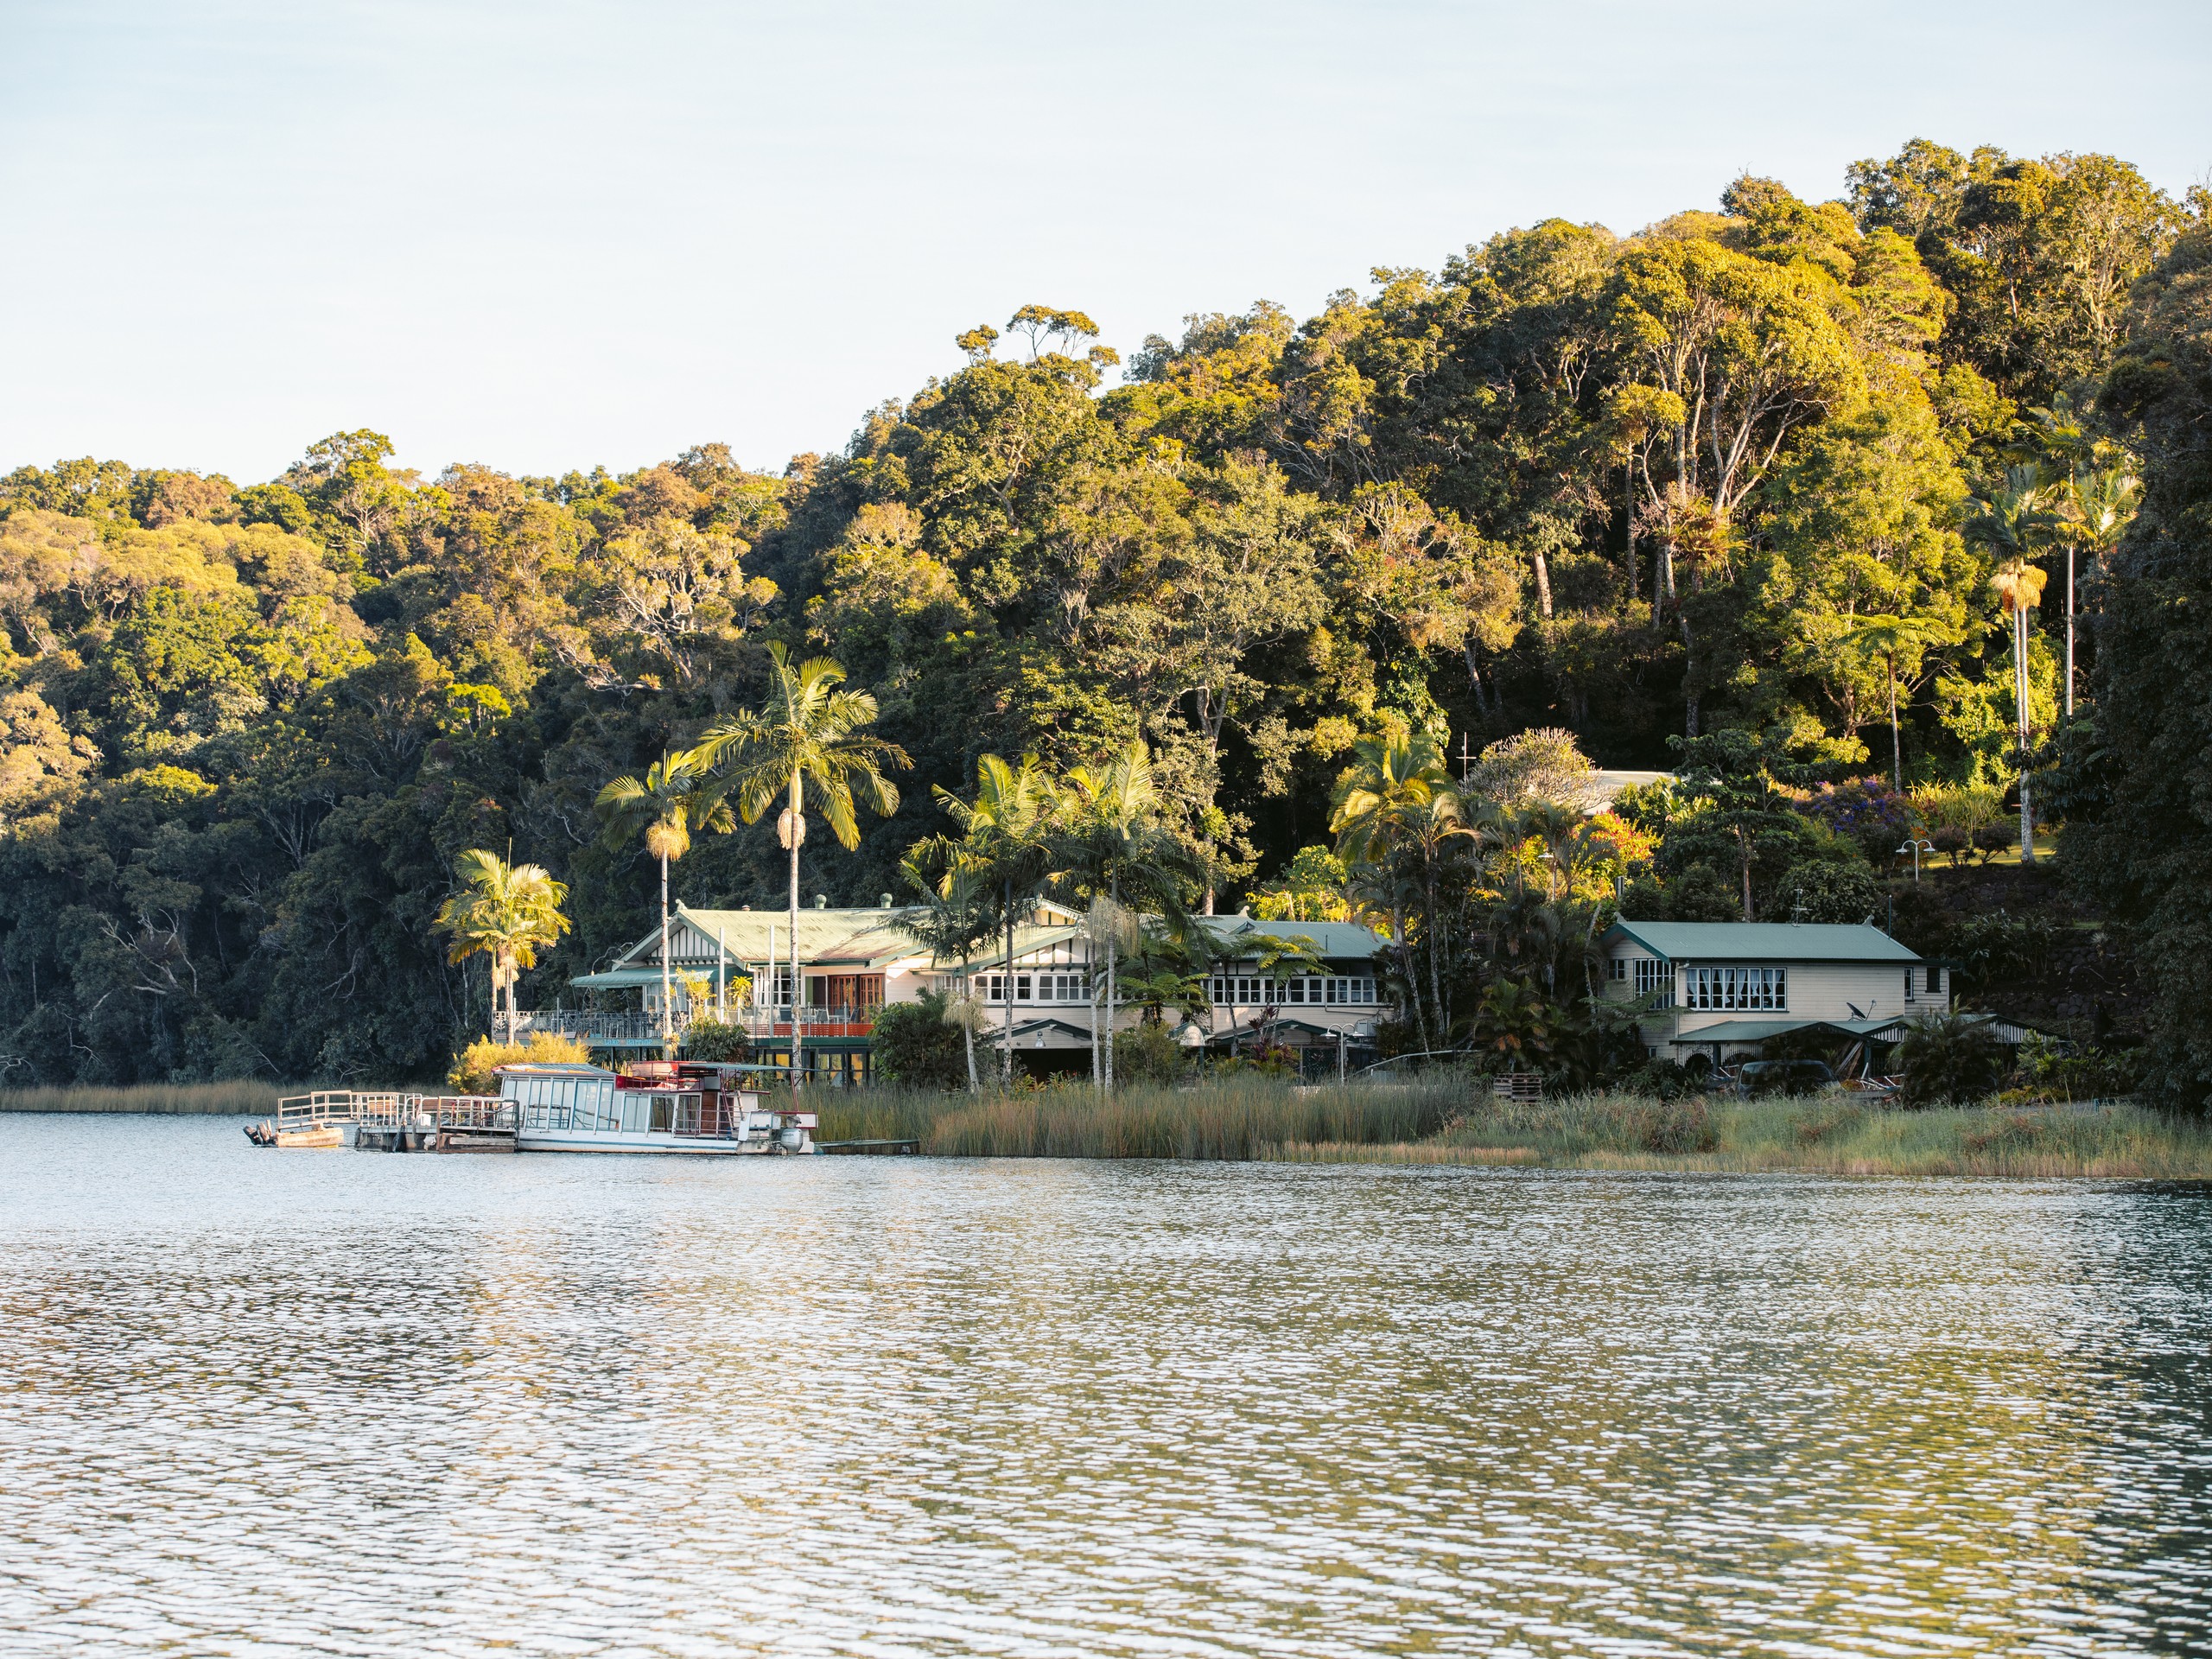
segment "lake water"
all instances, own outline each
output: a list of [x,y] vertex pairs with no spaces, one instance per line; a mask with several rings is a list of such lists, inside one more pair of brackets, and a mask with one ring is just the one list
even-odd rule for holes
[[2104,1184],[1609,1176],[1509,1171],[813,1159],[715,1162],[257,1152],[228,1119],[0,1117],[0,1650],[10,1655],[783,1655],[1925,1654],[2212,1651],[2212,1200],[2203,1191]]

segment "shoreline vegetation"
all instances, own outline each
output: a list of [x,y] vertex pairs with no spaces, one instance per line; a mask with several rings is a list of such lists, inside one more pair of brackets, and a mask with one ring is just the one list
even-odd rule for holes
[[[1689,1173],[1791,1173],[1862,1176],[2085,1177],[2183,1180],[2212,1179],[2212,1124],[2129,1105],[1902,1109],[1866,1105],[1839,1096],[1749,1102],[1696,1096],[1669,1102],[1619,1092],[1567,1095],[1526,1105],[1489,1100],[1459,1081],[1295,1089],[1274,1079],[1236,1077],[1183,1089],[1134,1087],[1103,1103],[1084,1084],[960,1096],[885,1087],[822,1103],[822,1140],[913,1140],[925,1156],[1371,1164]],[[0,1091],[0,1112],[239,1116],[269,1112],[282,1090],[275,1084],[240,1082],[116,1089],[41,1088]]]

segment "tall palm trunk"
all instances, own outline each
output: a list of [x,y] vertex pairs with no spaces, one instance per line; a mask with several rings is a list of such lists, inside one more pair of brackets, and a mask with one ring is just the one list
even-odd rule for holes
[[2028,769],[2030,734],[2029,687],[2025,606],[2014,605],[2016,701],[2019,756],[2019,828],[2022,864],[2030,866],[2036,862]]
[[1011,904],[1011,882],[1002,883],[1004,970],[1001,987],[1003,1005],[1001,1075],[1003,1086],[1010,1088],[1013,1076],[1014,985],[1014,924]]
[[1439,1030],[1448,1037],[1448,1020],[1442,1000],[1440,966],[1440,936],[1442,931],[1440,922],[1438,887],[1432,862],[1427,874],[1428,952],[1432,1003],[1436,1014]]
[[1415,1014],[1417,1033],[1424,1053],[1432,1050],[1426,1013],[1418,988],[1418,972],[1414,966],[1407,937],[1403,907],[1394,899],[1392,912],[1393,925],[1402,966]]
[[804,982],[798,941],[800,885],[800,850],[803,831],[803,782],[800,773],[793,772],[789,790],[791,830],[790,837],[789,891],[790,954],[791,968],[791,1084],[795,1104],[804,1088],[804,1039],[803,1033]]
[[663,1000],[662,1036],[664,1048],[672,1032],[672,1013],[669,926],[670,861],[664,852],[659,859],[661,876],[659,961]]
[[2064,712],[2069,721],[2074,716],[2075,640],[2075,546],[2069,542],[2067,550],[2066,638]]
[[1888,690],[1889,719],[1892,734],[1893,787],[1902,794],[1901,766],[1901,739],[1897,700],[1896,658],[1892,654],[1888,659]]
[[[1104,1085],[1109,1097],[1115,1087],[1114,1057],[1113,1046],[1116,1031],[1118,940],[1117,937],[1109,939],[1107,945],[1106,998],[1106,1032],[1104,1065]],[[1118,874],[1109,881],[1109,901],[1115,907],[1113,913],[1118,927]]]
[[981,1092],[975,1049],[975,1030],[972,1017],[964,1017],[962,1021],[969,1088],[972,1095]]

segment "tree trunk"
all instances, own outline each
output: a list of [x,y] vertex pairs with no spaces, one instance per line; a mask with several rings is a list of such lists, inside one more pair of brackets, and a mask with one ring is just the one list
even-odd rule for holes
[[2075,548],[2069,543],[2067,551],[2066,642],[2064,712],[2069,721],[2073,719],[2075,709]]
[[1742,919],[1747,924],[1754,921],[1751,881],[1751,859],[1747,838],[1739,824],[1735,830],[1739,844],[1739,860],[1741,874],[1741,888]]
[[974,1039],[975,1032],[972,1018],[964,1017],[962,1020],[969,1087],[972,1096],[980,1092],[980,1084],[976,1064]]
[[1416,1028],[1424,1052],[1431,1050],[1426,1015],[1418,990],[1418,976],[1412,959],[1410,946],[1406,935],[1405,918],[1402,906],[1393,902],[1393,923],[1399,957],[1415,1015]]
[[661,874],[659,959],[663,1001],[662,1035],[664,1051],[672,1033],[672,1013],[669,931],[669,890],[670,887],[669,858],[664,855],[660,858]]
[[[1094,953],[1086,962],[1086,982],[1089,1006],[1089,1031],[1090,1068],[1094,1090],[1103,1090],[1103,1084],[1099,1038],[1099,1007],[1102,993],[1102,982]],[[1095,938],[1088,940],[1090,950],[1095,953],[1096,943]]]
[[1639,575],[1635,540],[1635,477],[1633,462],[1624,469],[1627,489],[1625,500],[1626,569],[1629,601],[1632,605],[1639,596]]
[[1491,710],[1479,669],[1476,646],[1471,635],[1463,641],[1462,650],[1471,682],[1477,714],[1487,723],[1490,720]]
[[797,939],[800,899],[800,851],[803,826],[803,779],[795,771],[791,780],[789,795],[791,820],[788,888],[791,975],[791,1073],[795,1106],[804,1089],[804,1037],[803,1033],[804,980]]
[[1539,547],[1533,551],[1533,565],[1541,617],[1550,620],[1554,614],[1553,601],[1547,556]]
[[1896,662],[1893,655],[1889,660],[1888,690],[1889,695],[1889,717],[1892,734],[1893,787],[1902,794],[1901,767],[1901,737],[1897,701]]
[[[1109,1098],[1115,1088],[1114,1046],[1116,1022],[1118,940],[1109,940],[1107,954],[1106,993],[1106,1029],[1104,1062],[1104,1090]],[[1118,916],[1118,874],[1109,883],[1109,899]]]
[[1432,865],[1426,889],[1428,904],[1428,950],[1432,1004],[1436,1014],[1439,1030],[1448,1039],[1449,1023],[1442,1001],[1440,964],[1440,938],[1442,931],[1438,918],[1439,903],[1437,885]]
[[1686,651],[1684,690],[1686,702],[1686,736],[1693,739],[1700,735],[1700,724],[1701,693],[1695,682],[1694,639],[1691,622],[1686,612],[1678,612],[1678,626]]
[[2036,863],[2028,770],[2031,725],[2028,697],[2030,683],[2027,659],[2028,639],[2024,606],[2015,606],[2015,658],[2019,756],[2019,826],[2022,864],[2025,866]]
[[1002,885],[1004,908],[1004,974],[1002,983],[1004,1014],[1002,1024],[1003,1045],[1001,1072],[1003,1086],[1010,1090],[1013,1077],[1014,983],[1014,925],[1011,905],[1011,886],[1009,880]]

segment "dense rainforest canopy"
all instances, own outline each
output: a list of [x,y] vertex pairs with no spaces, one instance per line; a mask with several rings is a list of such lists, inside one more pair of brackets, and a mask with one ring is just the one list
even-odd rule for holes
[[[2096,744],[2107,622],[2130,638],[2127,721],[2157,722],[2151,681],[2185,684],[2196,661],[2159,663],[2165,603],[2204,582],[2203,193],[2177,204],[2110,156],[1961,154],[1919,141],[1850,170],[1847,200],[1812,204],[1759,177],[1632,235],[1554,219],[1469,247],[1433,270],[1382,269],[1303,322],[1267,302],[1116,353],[1080,311],[1038,305],[959,335],[942,378],[868,412],[844,449],[756,473],[711,442],[636,473],[516,477],[460,461],[432,478],[394,468],[385,435],[339,432],[264,484],[86,458],[0,480],[0,1058],[7,1081],[426,1073],[482,1021],[491,990],[431,931],[467,848],[536,862],[567,885],[573,929],[522,975],[521,1004],[538,1004],[652,925],[659,873],[641,847],[602,837],[594,798],[760,697],[772,643],[835,656],[880,705],[875,730],[912,758],[895,815],[804,846],[803,887],[846,904],[900,890],[901,855],[948,824],[930,786],[963,787],[987,752],[1065,770],[1148,742],[1173,832],[1209,874],[1194,906],[1279,895],[1299,849],[1329,839],[1332,790],[1367,746],[1412,733],[1439,755],[1475,754],[1528,728],[1562,728],[1600,765],[1682,769],[1686,790],[1628,812],[1657,849],[1617,890],[1673,915],[1864,902],[1897,826],[1877,812],[1860,870],[1835,851],[1878,789],[2013,787],[2022,717],[2069,822],[2108,824],[2137,788],[2149,732]],[[2157,538],[2118,555],[2018,495],[2018,467],[2143,454]],[[784,853],[766,826],[701,836],[673,873],[677,898],[723,906],[780,902]],[[2014,629],[2002,519],[2058,584]],[[2065,720],[2064,552],[2080,555],[2080,713]],[[2193,813],[2178,767],[2158,783],[2173,814]],[[2122,601],[2122,571],[2176,588]]]

